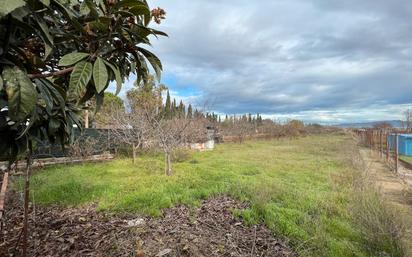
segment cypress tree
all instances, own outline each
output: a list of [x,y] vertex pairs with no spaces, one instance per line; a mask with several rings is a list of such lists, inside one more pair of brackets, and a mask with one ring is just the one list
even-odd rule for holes
[[172,109],[171,115],[172,113],[171,117],[173,117],[173,118],[177,116],[177,109],[176,100],[174,97],[173,102],[171,110]]
[[171,102],[169,90],[167,90],[167,96],[165,105],[165,109],[164,112],[165,112],[165,116],[166,118],[170,118],[171,116]]
[[187,117],[189,118],[193,118],[193,113],[192,106],[193,105],[189,104],[187,112]]
[[243,122],[247,122],[247,117],[245,113],[243,116],[242,114],[242,120]]
[[185,117],[185,113],[183,112],[185,112],[185,108],[182,100],[181,100],[178,107],[178,114],[179,118],[181,118]]

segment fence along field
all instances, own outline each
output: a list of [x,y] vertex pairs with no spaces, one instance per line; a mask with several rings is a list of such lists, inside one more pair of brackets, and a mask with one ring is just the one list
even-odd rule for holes
[[[412,136],[407,130],[391,129],[363,129],[361,130],[355,130],[355,133],[359,136],[361,141],[363,145],[369,147],[370,149],[379,153],[379,157],[387,163],[394,171],[394,172],[399,173],[400,167],[400,163],[408,170],[412,170],[412,163],[410,160],[410,156],[412,156],[412,152],[409,150],[412,146],[412,141],[410,140]],[[405,182],[412,186],[412,176],[408,173],[412,173],[412,172],[403,172],[401,175]]]

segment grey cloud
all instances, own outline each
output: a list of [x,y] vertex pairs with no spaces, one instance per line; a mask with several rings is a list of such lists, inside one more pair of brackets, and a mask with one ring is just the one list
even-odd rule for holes
[[[167,10],[167,20],[159,27],[169,34],[171,38],[154,41],[154,50],[163,61],[165,73],[176,77],[177,84],[173,86],[175,91],[192,84],[201,94],[200,98],[208,99],[213,102],[215,111],[222,113],[260,112],[269,115],[284,115],[303,112],[365,109],[365,113],[376,111],[376,105],[404,105],[412,102],[411,72],[412,42],[412,6],[409,1],[365,0],[361,1],[319,0],[237,1],[175,0],[155,2]],[[344,113],[330,117],[346,117]]]

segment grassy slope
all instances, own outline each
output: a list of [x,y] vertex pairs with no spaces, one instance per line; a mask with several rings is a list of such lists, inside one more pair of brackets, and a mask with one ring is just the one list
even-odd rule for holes
[[347,147],[353,143],[347,136],[337,135],[305,137],[295,140],[265,141],[218,145],[216,150],[209,152],[195,153],[190,161],[175,164],[173,177],[163,176],[163,159],[159,157],[142,156],[137,165],[132,165],[130,159],[118,160],[108,163],[53,167],[38,173],[33,178],[32,188],[36,202],[45,204],[78,205],[92,201],[97,202],[99,209],[117,212],[134,212],[158,216],[163,208],[169,207],[177,203],[196,204],[199,200],[216,194],[227,193],[239,199],[251,201],[252,206],[249,210],[235,212],[250,223],[265,222],[277,235],[286,237],[302,256],[369,256],[360,233],[352,222],[348,210],[350,194],[350,177],[353,172],[342,156],[346,155]]

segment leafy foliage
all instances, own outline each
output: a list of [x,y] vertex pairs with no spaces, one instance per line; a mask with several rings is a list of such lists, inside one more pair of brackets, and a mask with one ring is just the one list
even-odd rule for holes
[[79,96],[83,95],[86,88],[91,78],[92,74],[92,65],[90,62],[82,61],[75,65],[70,77],[69,92],[76,100]]
[[4,1],[0,5],[0,138],[6,138],[11,140],[2,140],[0,149],[4,156],[10,160],[16,158],[18,153],[26,151],[28,140],[49,140],[53,142],[58,140],[64,145],[70,138],[74,125],[81,127],[81,121],[78,116],[85,103],[92,98],[96,100],[97,110],[102,103],[103,93],[111,81],[116,81],[118,94],[124,79],[132,73],[136,73],[139,82],[148,80],[149,62],[159,79],[162,66],[159,59],[141,45],[150,45],[150,36],[167,36],[164,32],[147,27],[152,19],[158,22],[164,18],[164,11],[158,8],[151,12],[145,0],[27,0]]
[[37,93],[32,83],[22,71],[16,67],[11,68],[7,66],[3,71],[2,75],[4,80],[6,90],[6,94],[8,99],[8,105],[9,115],[12,120],[17,122],[22,121],[34,110],[36,103]]

